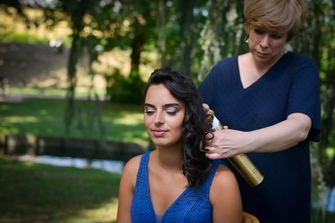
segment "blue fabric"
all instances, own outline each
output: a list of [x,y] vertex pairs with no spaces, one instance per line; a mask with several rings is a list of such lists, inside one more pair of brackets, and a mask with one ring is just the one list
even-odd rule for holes
[[[237,56],[223,60],[213,67],[210,73],[198,88],[204,102],[208,104],[222,124],[227,126],[231,129],[246,131],[250,131],[270,126],[285,120],[289,114],[299,112],[308,115],[312,121],[312,127],[308,137],[308,140],[319,141],[320,125],[320,108],[319,71],[313,60],[297,54],[290,52],[282,57],[270,70],[248,88],[244,89],[240,79]],[[280,152],[270,153],[251,153],[247,154],[264,176],[263,182],[255,187],[250,187],[228,160],[226,164],[234,172],[239,184],[243,203],[243,210],[256,216],[261,222],[268,223],[284,222],[289,223],[301,223],[310,222],[311,171],[310,166],[309,141],[305,140],[293,147]]]
[[[173,223],[186,222],[194,223],[198,222],[204,223],[213,221],[213,210],[209,198],[209,191],[217,168],[220,163],[220,160],[215,160],[212,164],[212,170],[201,188],[188,187],[174,202],[167,210],[163,216],[161,222],[165,223],[169,222]],[[150,197],[148,178],[148,162],[151,151],[148,151],[142,156],[137,177],[136,184],[131,209],[131,218],[133,223],[141,222],[152,223],[156,222],[154,209]]]
[[155,220],[157,220],[154,222],[159,223],[163,222],[162,221],[162,217],[164,216],[155,214],[156,218]]

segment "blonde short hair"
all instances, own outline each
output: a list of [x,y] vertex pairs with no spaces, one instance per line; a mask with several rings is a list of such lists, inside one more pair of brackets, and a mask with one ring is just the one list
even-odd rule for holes
[[244,5],[244,14],[246,21],[244,25],[244,29],[247,34],[249,34],[251,29],[265,29],[270,31],[276,33],[279,28],[286,28],[287,33],[287,37],[286,42],[289,42],[293,37],[298,35],[306,27],[307,13],[305,6],[307,5],[305,0],[245,0]]

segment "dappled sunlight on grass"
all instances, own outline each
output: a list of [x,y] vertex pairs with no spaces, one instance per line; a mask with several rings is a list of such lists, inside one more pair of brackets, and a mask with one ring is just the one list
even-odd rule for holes
[[5,120],[3,121],[10,123],[22,123],[27,122],[34,123],[38,122],[39,119],[37,117],[31,116],[23,116],[25,117],[19,116],[11,116],[3,119]]
[[0,105],[0,110],[4,111],[9,110],[9,106],[7,105]]
[[116,218],[119,184],[121,175],[117,174],[113,174],[105,171],[92,169],[80,169],[72,167],[59,167],[29,162],[22,162],[0,159],[0,182],[1,186],[0,201],[0,222],[50,222],[59,223],[64,222],[68,223],[73,222],[102,222],[113,222]]
[[47,115],[48,113],[48,111],[44,109],[42,110],[40,110],[39,114],[42,115]]
[[67,219],[67,222],[90,223],[91,223],[93,218],[97,222],[107,222],[116,221],[117,213],[118,199],[113,198],[108,202],[98,207],[93,209],[87,209],[83,210],[78,214],[83,217],[81,219],[80,217]]
[[8,124],[2,122],[0,126],[0,132],[4,134],[17,134],[21,132],[20,128],[15,127],[11,126],[8,126]]
[[[0,103],[0,132],[7,134],[21,134],[29,132],[38,135],[44,135],[65,136],[64,113],[67,101],[56,99],[27,99],[20,103]],[[106,138],[134,142],[143,141],[147,141],[146,131],[143,121],[143,106],[139,105],[130,105],[112,104],[108,102],[102,102],[101,105],[103,123],[106,129]],[[99,139],[101,135],[97,116],[92,126],[89,126],[90,120],[89,116],[95,108],[95,102],[81,101],[76,101],[76,107],[82,109],[81,121],[83,129],[78,128],[79,120],[77,113],[72,123],[68,137],[82,137],[95,139]]]
[[113,138],[115,139],[124,141],[133,142],[146,142],[150,139],[149,138],[146,131],[134,131],[131,130],[127,131],[122,131],[122,134],[119,135],[119,138]]
[[114,124],[130,125],[133,126],[143,123],[143,114],[125,114],[121,116],[123,117],[113,119]]

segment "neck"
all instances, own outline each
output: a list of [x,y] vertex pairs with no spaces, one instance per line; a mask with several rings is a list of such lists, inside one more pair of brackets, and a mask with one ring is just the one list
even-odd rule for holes
[[176,146],[172,148],[159,147],[157,151],[158,158],[158,162],[164,169],[174,171],[180,172],[181,170],[181,154],[180,149],[181,151],[181,146]]
[[264,61],[264,63],[256,61],[251,53],[250,54],[252,60],[255,67],[257,71],[260,76],[264,75],[272,66],[276,64],[281,57],[285,54],[285,51],[284,51],[278,55],[279,56],[270,61],[265,63]]

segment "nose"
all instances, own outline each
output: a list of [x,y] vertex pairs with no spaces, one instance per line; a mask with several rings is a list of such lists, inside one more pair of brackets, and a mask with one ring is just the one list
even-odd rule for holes
[[260,46],[264,48],[269,46],[269,43],[270,37],[268,33],[266,33],[263,37],[260,43]]
[[159,111],[157,110],[155,114],[154,122],[156,125],[160,125],[164,123],[165,122],[164,117],[163,111]]

